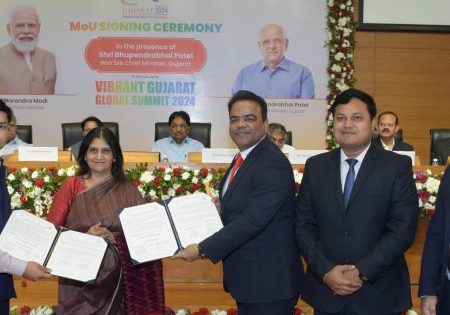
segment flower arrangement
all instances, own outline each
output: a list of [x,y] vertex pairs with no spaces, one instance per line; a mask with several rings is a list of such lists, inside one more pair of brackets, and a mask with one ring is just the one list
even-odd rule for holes
[[328,86],[329,94],[328,98],[327,134],[326,138],[328,149],[336,148],[336,145],[332,131],[333,125],[333,118],[330,111],[330,107],[336,95],[354,85],[355,79],[353,75],[354,71],[354,66],[353,61],[355,24],[353,16],[354,12],[353,0],[327,0],[327,7],[328,9],[327,20],[328,42],[325,44],[329,51],[328,62],[328,76],[329,74]]
[[7,189],[11,199],[11,207],[15,209],[19,208],[32,209],[33,213],[41,217],[46,216],[51,204],[54,194],[67,177],[74,176],[76,172],[76,168],[73,166],[66,169],[46,168],[37,169],[31,168],[22,168],[20,169],[12,168],[8,170],[7,181]]
[[442,173],[439,175],[434,174],[428,169],[425,171],[417,171],[414,175],[416,186],[417,191],[419,196],[419,217],[430,217],[434,214],[435,210],[437,195],[440,184],[442,177]]
[[[164,315],[238,315],[238,312],[236,308],[231,308],[225,311],[226,310],[214,310],[210,311],[209,309],[205,307],[200,307],[198,311],[184,310],[182,309],[175,312],[169,308],[166,308],[166,314]],[[294,311],[293,315],[306,315],[300,308],[296,307]],[[170,310],[169,312],[167,311]]]
[[225,169],[210,169],[204,168],[198,169],[194,169],[184,166],[179,166],[174,168],[168,167],[157,167],[152,170],[148,170],[147,164],[140,164],[135,168],[126,170],[127,177],[135,184],[142,195],[147,202],[152,202],[160,200],[165,200],[175,196],[188,195],[197,192],[205,192],[209,194],[213,197],[218,197],[219,184],[225,173]]
[[55,313],[51,307],[47,306],[39,306],[35,308],[31,308],[31,307],[25,305],[19,309],[18,306],[13,306],[10,310],[9,315],[51,315],[55,314]]

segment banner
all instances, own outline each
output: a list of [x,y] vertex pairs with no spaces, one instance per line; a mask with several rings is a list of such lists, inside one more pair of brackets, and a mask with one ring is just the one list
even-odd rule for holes
[[[190,114],[192,122],[212,122],[212,147],[234,147],[228,135],[228,121],[227,102],[232,94],[233,86],[244,88],[254,86],[269,94],[264,96],[269,104],[269,121],[282,123],[293,132],[293,143],[297,148],[320,149],[325,148],[326,83],[327,50],[324,46],[326,39],[325,21],[326,5],[325,1],[287,0],[282,2],[269,0],[225,1],[185,0],[126,0],[66,1],[38,0],[26,2],[36,8],[41,24],[36,33],[37,47],[42,54],[31,54],[32,60],[10,54],[14,34],[9,34],[6,26],[10,21],[11,8],[17,6],[18,0],[4,0],[0,2],[2,33],[0,48],[0,97],[13,108],[19,124],[32,124],[34,145],[45,146],[62,145],[61,123],[78,122],[91,114],[105,121],[119,122],[121,146],[126,150],[150,150],[154,140],[154,122],[166,122],[172,111],[184,110]],[[258,62],[264,66],[263,59],[275,58],[277,39],[262,41],[263,34],[267,34],[281,26],[287,39],[282,52],[286,61],[286,71],[266,77],[259,76]],[[299,78],[293,83],[286,83],[292,74]],[[38,66],[38,58],[43,58]]]

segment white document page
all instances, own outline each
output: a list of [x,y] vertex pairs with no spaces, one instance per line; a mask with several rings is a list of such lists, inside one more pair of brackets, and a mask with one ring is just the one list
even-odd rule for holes
[[18,161],[53,161],[58,162],[58,147],[34,147],[28,146],[26,147],[18,147]]
[[66,230],[61,232],[46,267],[52,269],[52,274],[58,276],[68,278],[85,282],[94,281],[96,278],[107,248],[107,243],[103,238],[70,230]]
[[119,216],[131,257],[135,263],[141,263],[171,256],[179,249],[165,209],[160,203],[151,203],[142,205],[126,208],[121,212]]
[[214,203],[211,201],[211,197],[203,193],[197,193],[190,195],[177,197],[172,199],[168,205],[170,212],[178,233],[180,241],[183,247],[185,247],[193,243],[198,243],[205,239],[219,230],[224,227]]
[[0,249],[19,259],[27,261],[34,261],[43,264],[51,248],[53,242],[58,232],[56,227],[51,223],[44,220],[24,210],[14,210],[0,235]]

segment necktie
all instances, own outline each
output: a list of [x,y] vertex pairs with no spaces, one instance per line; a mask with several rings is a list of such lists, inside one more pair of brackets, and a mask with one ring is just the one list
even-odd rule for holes
[[355,172],[354,167],[355,165],[358,161],[355,159],[347,159],[346,161],[349,165],[349,170],[346,176],[344,187],[344,191],[343,195],[344,199],[344,205],[345,209],[347,208],[349,199],[350,197],[353,186],[355,179]]
[[236,157],[235,163],[234,163],[230,176],[229,185],[232,182],[237,171],[242,164],[243,163],[243,159],[241,153],[238,153]]

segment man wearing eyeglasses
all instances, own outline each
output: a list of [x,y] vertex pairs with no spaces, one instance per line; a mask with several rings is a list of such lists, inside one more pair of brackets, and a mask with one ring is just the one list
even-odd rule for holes
[[31,145],[27,143],[20,139],[17,135],[17,124],[16,126],[17,121],[15,115],[13,115],[11,121],[9,125],[8,131],[7,144],[3,146],[4,147],[0,149],[0,156],[8,155],[14,153],[14,151],[17,151],[19,147],[27,146]]
[[152,151],[156,152],[160,152],[161,161],[166,162],[187,162],[188,152],[201,152],[204,147],[202,143],[189,137],[190,127],[190,115],[184,111],[176,111],[171,114],[169,118],[169,132],[170,136],[156,141],[153,146]]
[[[50,270],[42,266],[35,262],[28,262],[17,259],[5,252],[0,250],[0,314],[9,314],[9,298],[16,297],[11,274],[22,276],[30,280],[37,280],[45,278],[50,278]],[[0,232],[2,231],[11,213],[10,202],[6,188],[5,177],[6,170],[3,165],[3,161],[0,156]],[[12,116],[12,110],[0,99],[0,149],[6,144],[8,137],[8,131]]]
[[262,97],[283,98],[300,98],[309,99],[314,98],[314,82],[312,74],[308,68],[285,58],[284,54],[288,47],[289,40],[286,36],[284,29],[280,25],[274,24],[269,24],[261,28],[258,44],[263,60],[262,60],[243,68],[239,73],[232,88],[232,95],[241,90],[248,90]]

